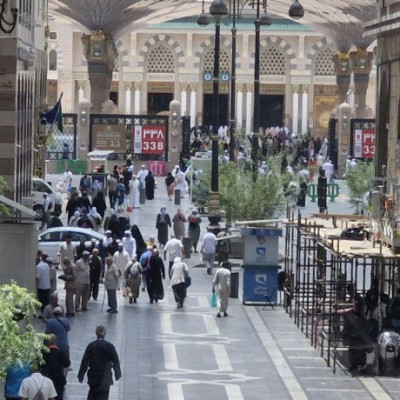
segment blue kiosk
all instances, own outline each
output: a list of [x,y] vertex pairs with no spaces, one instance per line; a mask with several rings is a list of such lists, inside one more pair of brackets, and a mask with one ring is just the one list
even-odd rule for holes
[[265,295],[275,294],[271,297],[271,302],[276,303],[277,299],[276,291],[278,270],[279,269],[278,260],[279,238],[282,234],[282,229],[278,228],[259,228],[245,227],[241,229],[241,233],[244,240],[244,258],[242,268],[244,269],[243,278],[243,293],[242,302],[246,305],[260,305],[265,304],[266,300]]

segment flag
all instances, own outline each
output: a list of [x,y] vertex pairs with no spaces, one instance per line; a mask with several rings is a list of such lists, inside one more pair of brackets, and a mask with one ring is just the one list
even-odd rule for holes
[[50,125],[52,126],[56,125],[59,131],[63,133],[62,116],[62,109],[61,102],[62,96],[61,94],[60,98],[53,108],[53,109],[47,112],[44,112],[40,113],[40,121],[42,125]]

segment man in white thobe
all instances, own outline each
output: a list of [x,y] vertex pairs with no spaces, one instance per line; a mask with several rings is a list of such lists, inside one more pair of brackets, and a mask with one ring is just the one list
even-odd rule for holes
[[137,179],[139,180],[141,188],[145,188],[145,179],[148,174],[148,170],[146,168],[144,164],[143,164],[137,175]]
[[[124,250],[124,246],[123,242],[119,242],[121,243],[118,243],[118,250],[114,253],[113,258],[113,264],[114,264],[118,267],[120,277],[121,277],[124,271],[127,264],[127,263],[131,261],[131,258],[126,250]],[[118,290],[119,288],[120,290],[120,284],[119,286]]]
[[327,183],[334,183],[334,167],[332,162],[328,159],[323,165],[322,168],[325,172],[325,176],[327,179]]
[[220,268],[216,271],[213,282],[213,292],[217,294],[219,301],[219,308],[217,314],[218,319],[223,314],[226,318],[228,315],[227,310],[228,306],[229,298],[231,290],[231,272],[229,268],[230,263],[225,261],[220,264]]

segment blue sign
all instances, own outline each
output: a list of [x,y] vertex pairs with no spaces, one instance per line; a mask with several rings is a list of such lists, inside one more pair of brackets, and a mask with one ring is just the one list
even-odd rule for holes
[[[230,74],[228,73],[222,73],[219,75],[219,79],[223,82],[226,82],[230,80]],[[204,81],[206,81],[208,82],[213,80],[213,74],[211,73],[204,73],[203,77]]]
[[[243,304],[265,304],[266,300],[265,296],[266,294],[270,295],[277,286],[277,282],[278,266],[265,266],[243,265],[244,270],[243,279]],[[272,302],[276,302],[277,298],[276,293],[271,299]]]

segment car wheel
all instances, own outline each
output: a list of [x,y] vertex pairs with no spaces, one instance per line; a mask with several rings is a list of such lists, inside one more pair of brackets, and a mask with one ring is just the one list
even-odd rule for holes
[[37,221],[41,221],[43,217],[44,209],[43,211],[43,206],[39,205],[37,205],[33,207],[33,211],[36,212],[35,220]]

